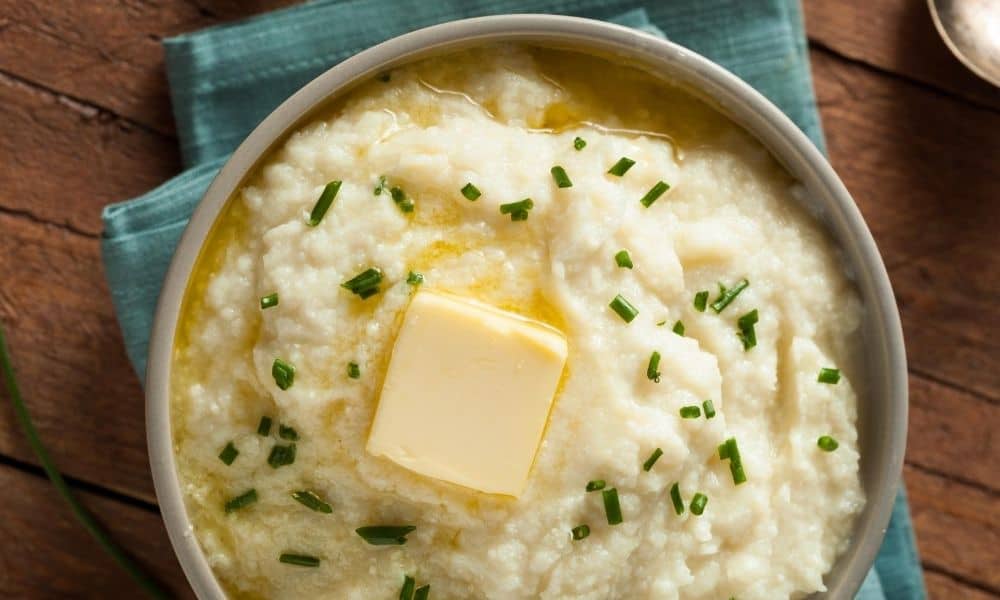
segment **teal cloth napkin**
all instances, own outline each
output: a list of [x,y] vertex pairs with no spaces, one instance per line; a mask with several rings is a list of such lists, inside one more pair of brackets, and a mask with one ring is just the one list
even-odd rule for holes
[[[104,208],[103,261],[128,355],[138,373],[144,373],[153,310],[172,253],[193,209],[230,153],[269,112],[305,83],[338,62],[378,42],[421,27],[453,19],[491,14],[539,12],[572,15],[609,20],[669,38],[718,62],[747,81],[781,108],[821,149],[825,148],[813,93],[799,0],[651,0],[647,6],[640,0],[372,0],[320,0],[308,4],[165,40],[166,64],[182,156],[187,170],[159,187],[134,199]],[[860,600],[919,600],[926,597],[904,491],[897,498],[890,527],[876,563],[857,596]]]

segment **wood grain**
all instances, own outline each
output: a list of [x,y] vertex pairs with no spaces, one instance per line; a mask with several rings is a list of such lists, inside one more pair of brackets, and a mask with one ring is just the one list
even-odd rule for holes
[[994,600],[998,595],[972,587],[945,574],[928,570],[925,574],[925,581],[929,597],[935,600],[947,600],[951,599],[960,600]]
[[[47,480],[10,467],[0,468],[0,486],[3,490],[4,518],[0,519],[0,535],[5,541],[0,547],[0,597],[9,598],[144,598],[142,591],[100,548],[75,519]],[[178,599],[193,597],[172,551],[158,513],[92,494],[78,492],[77,497],[146,570]]]
[[850,59],[860,61],[892,74],[897,74],[943,90],[949,93],[995,109],[1000,109],[1000,91],[972,73],[951,54],[935,30],[926,2],[922,0],[806,0],[803,4],[809,38],[816,44],[820,44]]

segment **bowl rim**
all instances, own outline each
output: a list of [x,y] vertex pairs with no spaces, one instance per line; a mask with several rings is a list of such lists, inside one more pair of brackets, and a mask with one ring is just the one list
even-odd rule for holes
[[226,598],[195,536],[184,503],[173,451],[169,406],[170,373],[177,322],[188,279],[204,242],[224,204],[261,157],[311,110],[347,87],[394,66],[462,47],[499,42],[558,43],[584,50],[608,51],[641,61],[645,65],[689,82],[758,140],[803,184],[825,201],[820,219],[846,254],[853,280],[866,299],[865,306],[878,326],[874,339],[864,341],[879,363],[872,370],[883,378],[887,396],[878,399],[889,422],[882,423],[875,481],[882,482],[882,493],[874,496],[866,488],[867,504],[857,519],[850,548],[840,556],[824,579],[829,589],[814,598],[853,598],[874,561],[887,527],[901,476],[907,429],[908,398],[906,360],[901,327],[893,293],[882,258],[856,204],[822,153],[785,114],[756,90],[716,63],[676,43],[630,28],[595,20],[559,15],[519,14],[490,16],[452,21],[420,29],[382,42],[335,65],[298,90],[265,118],[237,148],[207,189],[183,233],[168,270],[155,312],[146,377],[146,424],[148,449],[155,491],[172,547],[198,598]]

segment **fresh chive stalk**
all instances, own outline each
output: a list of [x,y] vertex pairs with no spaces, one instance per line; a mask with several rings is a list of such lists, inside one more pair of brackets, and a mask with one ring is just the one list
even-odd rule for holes
[[650,380],[658,383],[661,379],[661,373],[658,369],[661,357],[660,353],[657,351],[653,351],[650,357],[647,367],[647,378]]
[[699,516],[703,514],[706,504],[707,506],[708,499],[705,494],[698,492],[692,498],[690,505],[690,510],[692,514]]
[[598,491],[604,489],[606,485],[605,480],[590,480],[586,485],[585,491],[589,492]]
[[407,541],[406,536],[415,530],[415,526],[407,525],[403,526],[389,525],[377,525],[373,526],[366,526],[356,529],[356,533],[368,543],[372,545],[403,545]]
[[259,423],[257,430],[257,434],[261,436],[269,436],[272,424],[272,419],[267,416],[262,416]]
[[393,201],[402,213],[410,213],[414,211],[415,205],[413,199],[408,196],[399,186],[393,186],[390,190],[390,195]]
[[620,177],[624,175],[636,162],[626,157],[622,157],[609,169],[608,173]]
[[420,285],[424,282],[424,278],[423,274],[415,271],[410,271],[406,279],[406,283],[412,286],[416,287]]
[[320,223],[335,199],[342,185],[342,181],[336,180],[328,183],[315,204],[311,212],[307,223],[311,227],[315,227]]
[[590,529],[588,525],[584,524],[578,526],[571,529],[572,539],[576,541],[584,539],[590,535]]
[[412,600],[413,598],[415,587],[415,579],[409,575],[405,575],[403,584],[399,596],[399,600]]
[[271,308],[279,304],[279,296],[277,292],[275,292],[264,296],[260,298],[260,307],[262,310],[266,309]]
[[603,502],[605,510],[608,525],[616,525],[622,523],[623,521],[619,498],[616,488],[610,488],[602,491]]
[[738,336],[742,343],[745,351],[755,347],[757,342],[754,325],[758,322],[758,310],[756,308],[738,319],[737,324],[739,329]]
[[272,364],[272,376],[279,389],[286,390],[293,386],[296,369],[293,365],[277,357]]
[[623,297],[619,294],[613,299],[609,305],[611,309],[627,323],[630,323],[638,315],[638,310]]
[[721,313],[749,284],[748,280],[744,278],[732,287],[727,289],[724,285],[719,284],[720,291],[718,296],[710,305],[713,310],[717,313]]
[[823,435],[817,439],[817,444],[820,449],[826,452],[833,452],[839,447],[839,443],[832,437],[828,435]]
[[386,190],[387,184],[387,179],[385,175],[380,175],[375,186],[373,191],[375,196],[379,196]]
[[428,600],[430,591],[430,585],[426,584],[415,591],[413,600]]
[[709,297],[709,292],[706,290],[697,292],[694,298],[694,307],[697,311],[701,312],[705,312],[707,306],[707,302]]
[[579,151],[586,147],[587,143],[583,138],[579,137],[575,137],[573,144],[575,150]]
[[665,320],[663,320],[656,323],[657,328],[658,327],[662,327],[662,326],[666,325],[667,321]]
[[302,554],[290,553],[283,553],[278,557],[281,563],[305,567],[318,567],[320,563],[320,559],[314,556]]
[[558,188],[568,188],[573,186],[572,182],[565,170],[562,166],[556,165],[551,168],[550,172]]
[[839,369],[833,368],[821,368],[818,377],[817,381],[821,383],[832,384],[837,384],[840,379],[840,373]]
[[330,504],[326,502],[314,492],[307,490],[296,491],[291,493],[292,498],[313,511],[328,514],[332,513],[332,508]]
[[286,445],[277,445],[273,446],[267,460],[268,463],[271,467],[276,469],[280,467],[290,465],[294,463],[296,458],[296,445],[294,443]]
[[347,372],[349,378],[354,379],[359,379],[361,375],[360,368],[358,364],[354,362],[350,362],[348,365]]
[[499,210],[501,214],[509,214],[512,221],[522,221],[527,220],[529,211],[535,206],[531,198],[526,198],[519,201],[500,205]]
[[643,471],[649,472],[653,467],[660,457],[662,456],[663,452],[661,448],[657,447],[647,459],[643,464]]
[[251,489],[226,501],[224,508],[227,514],[247,507],[257,502],[258,500],[258,495],[256,489]]
[[363,300],[368,298],[374,295],[380,291],[380,285],[383,280],[383,272],[377,267],[371,267],[362,272],[350,279],[342,283],[341,287],[347,289],[358,296]]
[[699,418],[701,415],[701,409],[696,405],[682,406],[679,411],[680,417],[686,419],[690,419]]
[[669,184],[661,180],[656,183],[641,199],[640,202],[644,207],[648,208],[661,196],[670,188]]
[[672,483],[670,490],[670,497],[675,511],[677,515],[683,514],[685,507],[680,493],[679,482]]
[[741,458],[735,438],[729,438],[723,444],[719,446],[719,458],[723,460],[729,459],[730,463],[730,469],[734,484],[738,485],[744,483],[747,479],[741,460]]
[[482,194],[480,190],[476,186],[470,182],[468,182],[460,189],[461,193],[467,200],[472,201],[476,201]]
[[233,463],[239,454],[239,453],[232,441],[229,441],[218,456],[221,461],[228,466]]
[[289,426],[283,424],[279,424],[278,435],[282,439],[293,441],[297,441],[299,437],[296,430]]
[[703,409],[706,419],[710,419],[716,416],[716,411],[713,403],[711,399],[706,399],[702,405]]
[[678,319],[675,323],[672,329],[673,333],[674,333],[680,336],[684,336],[685,331],[685,327],[682,321]]
[[628,251],[624,249],[619,251],[613,256],[618,267],[632,269],[634,265]]

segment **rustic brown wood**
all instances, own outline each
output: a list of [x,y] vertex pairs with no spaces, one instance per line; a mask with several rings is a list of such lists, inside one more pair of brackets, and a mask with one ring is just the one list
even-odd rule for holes
[[[0,521],[0,534],[4,541],[0,546],[0,596],[7,598],[144,598],[142,591],[103,551],[75,520],[50,483],[38,476],[7,467],[0,469],[0,486],[3,490],[3,517]],[[149,573],[179,599],[193,597],[172,551],[158,513],[89,493],[77,493],[78,498]]]
[[975,76],[951,54],[936,32],[925,0],[806,0],[803,4],[809,37],[815,43],[820,44],[850,59],[864,62],[877,68],[916,80],[978,103],[1000,109],[1000,90]]
[[[863,211],[889,266],[907,336],[912,401],[906,477],[931,597],[977,599],[1000,596],[996,572],[1000,492],[992,471],[1000,456],[993,432],[1000,423],[1000,351],[991,336],[1000,321],[995,297],[1000,288],[1000,265],[994,235],[1000,223],[1000,96],[954,62],[929,28],[923,0],[805,0],[812,66],[832,161]],[[286,4],[289,0],[170,0],[156,3],[106,0],[84,3],[0,0],[0,292],[0,318],[7,329],[26,396],[40,431],[61,467],[75,478],[135,498],[153,501],[145,447],[141,389],[125,358],[99,263],[100,207],[152,187],[179,169],[159,40],[163,37]],[[53,549],[51,571],[21,574],[26,562],[5,545],[0,557],[0,594],[7,596],[136,596],[121,573],[101,556],[50,496],[45,481],[0,463],[0,485],[28,499],[5,504],[4,533],[26,540],[31,548]],[[123,515],[113,532],[163,576],[183,589],[156,515],[115,498],[86,496],[100,515]],[[1,427],[0,455],[34,463],[16,427]],[[12,412],[0,393],[0,420],[12,423]]]

